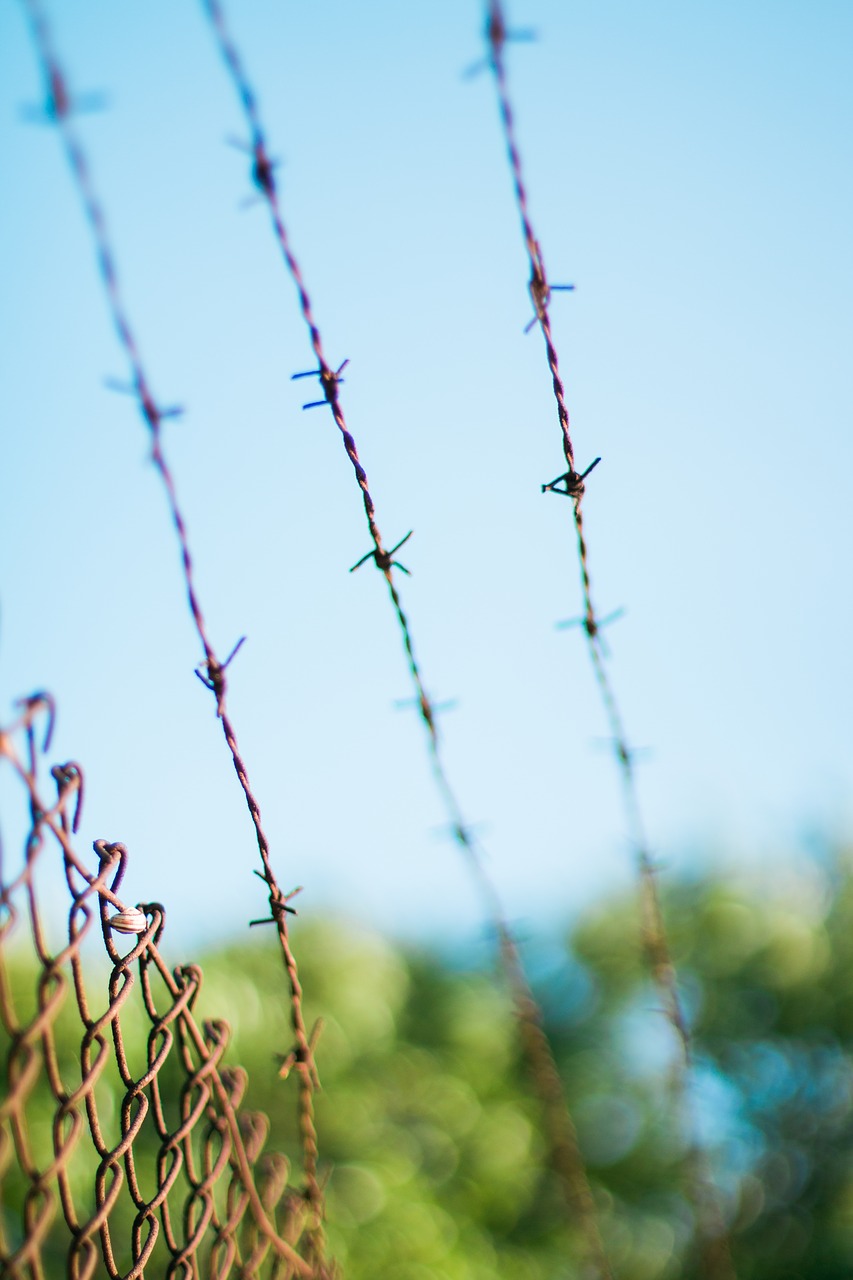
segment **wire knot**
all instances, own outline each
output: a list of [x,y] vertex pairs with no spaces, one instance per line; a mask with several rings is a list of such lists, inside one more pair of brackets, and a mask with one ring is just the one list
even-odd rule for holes
[[99,110],[105,106],[104,94],[98,93],[90,93],[72,96],[65,78],[58,66],[46,56],[45,60],[46,90],[43,102],[37,107],[27,106],[22,109],[22,117],[28,123],[41,124],[46,123],[61,126],[74,114]]
[[395,546],[388,551],[379,546],[367,553],[350,568],[349,572],[352,573],[369,560],[373,559],[377,568],[385,574],[389,573],[392,567],[396,567],[408,576],[412,576],[410,572],[402,563],[394,559],[396,553],[409,539],[413,533],[412,529]]
[[324,393],[324,399],[305,403],[302,407],[305,410],[327,404],[334,407],[337,397],[337,387],[345,381],[341,376],[342,372],[350,362],[348,357],[342,363],[337,370],[333,370],[323,363],[319,369],[301,372],[291,375],[291,381],[314,376],[319,377],[321,386]]
[[105,384],[108,389],[119,394],[132,396],[136,399],[143,418],[155,438],[159,435],[162,424],[166,419],[173,419],[184,415],[184,406],[174,405],[163,407],[157,404],[151,391],[140,370],[136,370],[133,382],[129,384],[113,378],[106,379]]
[[49,86],[47,100],[47,111],[50,118],[57,122],[63,120],[70,114],[72,107],[71,98],[62,75],[57,67],[51,66],[49,72]]
[[[270,916],[249,921],[249,927],[255,927],[259,925],[269,924],[286,925],[286,914],[298,915],[297,910],[289,905],[290,900],[302,892],[301,884],[288,893],[270,896]],[[255,874],[269,886],[269,881],[263,873],[256,870]]]
[[574,291],[574,284],[549,284],[546,277],[539,242],[535,241],[535,252],[529,289],[535,312],[534,316],[525,327],[524,332],[528,333],[533,329],[537,322],[542,323],[546,320],[547,312],[553,292],[567,292]]
[[578,503],[582,497],[585,491],[584,481],[601,460],[598,456],[583,473],[578,473],[572,468],[548,483],[541,486],[542,493],[551,492],[567,496]]
[[195,669],[195,673],[202,683],[215,694],[218,699],[224,695],[225,689],[225,680],[224,673],[245,642],[247,636],[243,636],[238,641],[224,662],[220,663],[212,652],[208,658]]
[[276,164],[268,154],[262,139],[256,139],[252,149],[252,181],[261,192],[269,198],[273,198],[276,193],[274,172]]

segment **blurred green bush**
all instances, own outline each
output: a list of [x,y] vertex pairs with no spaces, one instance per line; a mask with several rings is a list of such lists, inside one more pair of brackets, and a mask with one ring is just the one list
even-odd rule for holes
[[[323,1157],[333,1170],[329,1187],[329,1228],[334,1249],[349,1277],[520,1277],[543,1280],[579,1274],[577,1242],[563,1221],[562,1202],[544,1161],[547,1149],[517,1051],[511,1008],[495,974],[476,973],[437,954],[397,947],[344,923],[299,927],[298,945],[311,1015],[327,1019],[317,1054],[324,1090],[317,1103]],[[853,1022],[853,878],[843,857],[823,871],[808,863],[775,874],[770,887],[743,879],[683,880],[666,886],[666,914],[697,1046],[690,1123],[722,1195],[740,1280],[840,1280],[853,1274],[853,1071],[849,1052]],[[630,895],[590,911],[562,943],[532,948],[529,959],[594,1185],[604,1236],[614,1269],[623,1280],[700,1276],[692,1214],[682,1191],[685,1133],[672,1113],[670,1085],[675,1046],[643,964],[636,900]],[[234,1022],[238,1054],[253,1076],[253,1102],[274,1117],[274,1135],[295,1150],[287,1095],[271,1069],[273,1048],[288,1045],[285,1009],[270,977],[271,950],[237,948],[207,959],[207,998]]]
[[[578,1246],[547,1164],[547,1146],[518,1055],[511,1008],[498,979],[432,951],[397,946],[345,922],[299,923],[295,940],[311,1018],[325,1018],[317,1055],[323,1090],[317,1101],[322,1160],[328,1172],[329,1243],[349,1279],[548,1280],[583,1275]],[[666,912],[697,1049],[690,1122],[723,1198],[740,1280],[840,1280],[853,1274],[853,1072],[849,1055],[853,1016],[853,880],[842,859],[821,872],[811,865],[777,874],[770,888],[730,879],[683,881],[667,886]],[[528,957],[587,1160],[610,1261],[621,1280],[699,1277],[693,1218],[681,1185],[686,1136],[672,1112],[670,1085],[675,1046],[642,963],[636,902],[627,896],[590,911],[565,940],[531,948]],[[267,1111],[272,1127],[268,1145],[289,1152],[298,1168],[293,1088],[278,1078],[279,1056],[291,1046],[283,977],[272,940],[214,951],[202,961],[205,977],[196,1014],[227,1018],[234,1031],[229,1057],[249,1069],[249,1106]]]

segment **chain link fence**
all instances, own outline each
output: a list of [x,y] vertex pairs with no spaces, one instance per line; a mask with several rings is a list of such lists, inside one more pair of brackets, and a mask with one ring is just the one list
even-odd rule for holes
[[[138,1277],[325,1277],[333,1274],[322,1261],[320,1225],[311,1196],[293,1181],[286,1156],[266,1149],[268,1117],[243,1105],[249,1084],[246,1072],[226,1061],[231,1028],[223,1020],[197,1018],[196,1009],[203,973],[192,963],[170,969],[160,951],[166,913],[159,903],[126,904],[119,893],[129,856],[124,845],[98,840],[89,863],[73,846],[83,789],[83,773],[74,762],[47,768],[53,707],[46,694],[24,699],[17,721],[0,733],[0,765],[19,782],[29,818],[21,865],[12,867],[6,850],[0,868],[0,1035],[4,1060],[0,1126],[0,1275],[23,1280],[57,1276],[134,1280]],[[36,741],[45,719],[44,741]]]

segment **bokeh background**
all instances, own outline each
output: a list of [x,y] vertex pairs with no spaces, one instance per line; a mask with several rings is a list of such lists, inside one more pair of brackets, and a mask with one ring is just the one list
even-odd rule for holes
[[[669,880],[666,907],[697,1050],[689,1102],[693,1121],[686,1128],[672,1102],[672,1047],[641,957],[634,896],[615,896],[591,909],[569,935],[528,946],[527,957],[577,1128],[610,1265],[620,1280],[700,1280],[729,1272],[711,1269],[696,1242],[696,1209],[684,1174],[691,1141],[697,1141],[714,1183],[740,1280],[846,1280],[853,1254],[853,1182],[850,1171],[853,1007],[853,953],[850,945],[853,898],[849,853],[818,871],[812,862],[778,875],[770,885],[749,875]],[[520,1058],[517,1031],[505,991],[476,957],[443,957],[432,947],[396,944],[353,921],[311,921],[296,926],[307,1018],[324,1017],[317,1058],[323,1084],[316,1109],[324,1168],[332,1171],[327,1190],[329,1246],[349,1280],[388,1275],[408,1280],[562,1280],[591,1274],[547,1158],[548,1140]],[[228,1019],[235,1039],[227,1054],[249,1068],[248,1107],[264,1107],[272,1125],[268,1147],[299,1157],[291,1087],[280,1082],[272,1047],[290,1043],[287,1010],[274,976],[274,948],[244,943],[201,955],[205,979],[198,1005]],[[30,1097],[30,1145],[43,1167],[54,1154],[45,1078]],[[98,1111],[107,1141],[118,1142],[122,1089],[113,1063],[98,1079]],[[111,1207],[111,1235],[122,1272],[129,1269],[133,1206],[124,1184]],[[161,1142],[148,1123],[134,1141],[134,1162],[141,1187],[154,1187]],[[121,1017],[129,1062],[144,1064],[150,1023],[131,999]],[[81,1141],[66,1166],[79,1205],[91,1200],[96,1157]],[[70,1062],[79,1054],[80,1027],[70,998],[54,1026],[59,1054]],[[159,1078],[167,1122],[177,1126],[181,1098],[173,1055]],[[13,1171],[3,1183],[4,1228],[15,1220],[28,1184]],[[56,1222],[44,1248],[46,1275],[64,1271],[67,1235]],[[170,1259],[160,1234],[147,1269],[164,1275]],[[10,981],[21,994],[32,979],[13,958]],[[181,1172],[173,1195],[191,1190]]]
[[[850,8],[843,4],[531,3],[509,14],[538,41],[509,48],[511,82],[535,222],[552,280],[577,285],[552,305],[580,465],[602,454],[585,506],[598,608],[627,610],[608,637],[631,742],[649,750],[639,781],[655,853],[670,865],[692,865],[718,850],[772,867],[785,848],[850,827],[849,624],[851,329]],[[334,3],[319,8],[246,2],[232,16],[277,157],[285,211],[331,359],[350,358],[344,398],[389,544],[412,528],[403,592],[430,692],[459,702],[441,719],[450,767],[470,822],[482,822],[492,873],[511,912],[537,930],[633,875],[605,725],[579,632],[554,627],[580,610],[568,505],[539,491],[563,464],[540,336],[528,334],[527,274],[490,78],[462,75],[484,53],[479,6]],[[104,104],[79,120],[116,247],[121,278],[156,396],[187,407],[165,439],[189,522],[203,599],[218,650],[249,636],[231,675],[231,704],[284,882],[305,883],[307,910],[342,909],[398,934],[455,934],[477,928],[481,911],[443,826],[415,712],[395,705],[412,692],[380,576],[346,571],[368,548],[358,492],[328,411],[301,412],[311,352],[262,207],[240,208],[252,194],[237,107],[198,6],[155,3],[119,7],[88,0],[53,12],[57,47],[74,90]],[[176,548],[135,405],[103,385],[127,374],[110,328],[90,241],[55,135],[23,118],[43,93],[21,8],[7,4],[0,15],[3,466],[0,475],[3,700],[46,686],[60,699],[58,753],[87,767],[86,838],[124,839],[133,854],[129,895],[167,899],[172,937],[239,931],[260,900],[243,806],[194,667],[200,656],[184,603]]]
[[[694,1116],[737,1237],[741,1277],[848,1276],[851,1252],[849,875],[842,845],[851,825],[850,547],[851,391],[853,12],[845,3],[528,2],[509,15],[538,39],[509,48],[511,84],[533,215],[552,280],[577,286],[552,304],[580,467],[602,454],[584,504],[597,605],[626,612],[607,637],[630,738],[644,754],[640,790],[698,1045]],[[346,571],[369,547],[358,490],[328,411],[301,412],[311,351],[261,206],[243,207],[252,195],[241,120],[199,6],[83,0],[52,12],[58,53],[75,91],[101,100],[80,122],[147,370],[159,401],[187,406],[165,433],[217,650],[249,637],[230,673],[230,701],[283,886],[305,884],[297,933],[311,1008],[328,1019],[321,1052],[333,1246],[351,1275],[556,1276],[569,1254],[504,1002],[482,967],[490,953],[480,905],[444,828],[396,629],[378,574]],[[580,613],[569,505],[539,491],[564,465],[540,336],[528,334],[527,270],[489,75],[463,75],[484,53],[476,3],[275,5],[248,0],[230,14],[278,160],[285,214],[332,361],[350,358],[343,395],[389,545],[413,528],[402,589],[430,693],[457,702],[441,719],[449,767],[468,819],[481,823],[490,873],[521,935],[568,1086],[613,1261],[627,1278],[689,1274],[692,1224],[678,1178],[685,1134],[672,1126],[666,1087],[671,1048],[641,967],[632,860],[606,728],[580,633],[555,625]],[[87,229],[52,129],[30,119],[43,93],[21,7],[0,7],[0,373],[4,425],[0,493],[0,682],[5,717],[17,695],[48,687],[60,702],[55,755],[86,767],[82,840],[123,840],[131,850],[127,900],[163,900],[175,958],[208,946],[208,985],[238,1044],[288,1143],[268,1046],[286,1037],[279,995],[267,993],[269,954],[243,945],[263,902],[250,827],[197,665],[173,534],[134,403],[104,386],[127,375],[109,323]],[[5,858],[17,858],[26,817],[5,776],[0,780]]]

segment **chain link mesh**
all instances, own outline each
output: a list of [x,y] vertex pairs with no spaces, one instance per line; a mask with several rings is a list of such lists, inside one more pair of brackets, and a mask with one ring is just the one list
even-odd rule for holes
[[[0,866],[0,1036],[4,1060],[0,1128],[0,1275],[29,1280],[65,1274],[77,1280],[149,1277],[284,1278],[331,1274],[316,1256],[316,1219],[303,1188],[293,1185],[286,1156],[264,1150],[270,1124],[264,1114],[245,1108],[247,1072],[225,1062],[231,1030],[224,1020],[197,1020],[195,1009],[203,974],[193,963],[169,969],[159,949],[166,914],[159,903],[126,904],[118,894],[129,856],[123,844],[95,841],[96,862],[89,866],[72,844],[84,785],[82,771],[72,762],[49,770],[57,791],[52,803],[43,797],[53,706],[45,694],[24,700],[18,721],[0,733],[0,766],[23,786],[28,813],[22,865],[10,873],[5,855]],[[43,744],[35,740],[43,715],[48,727]]]

